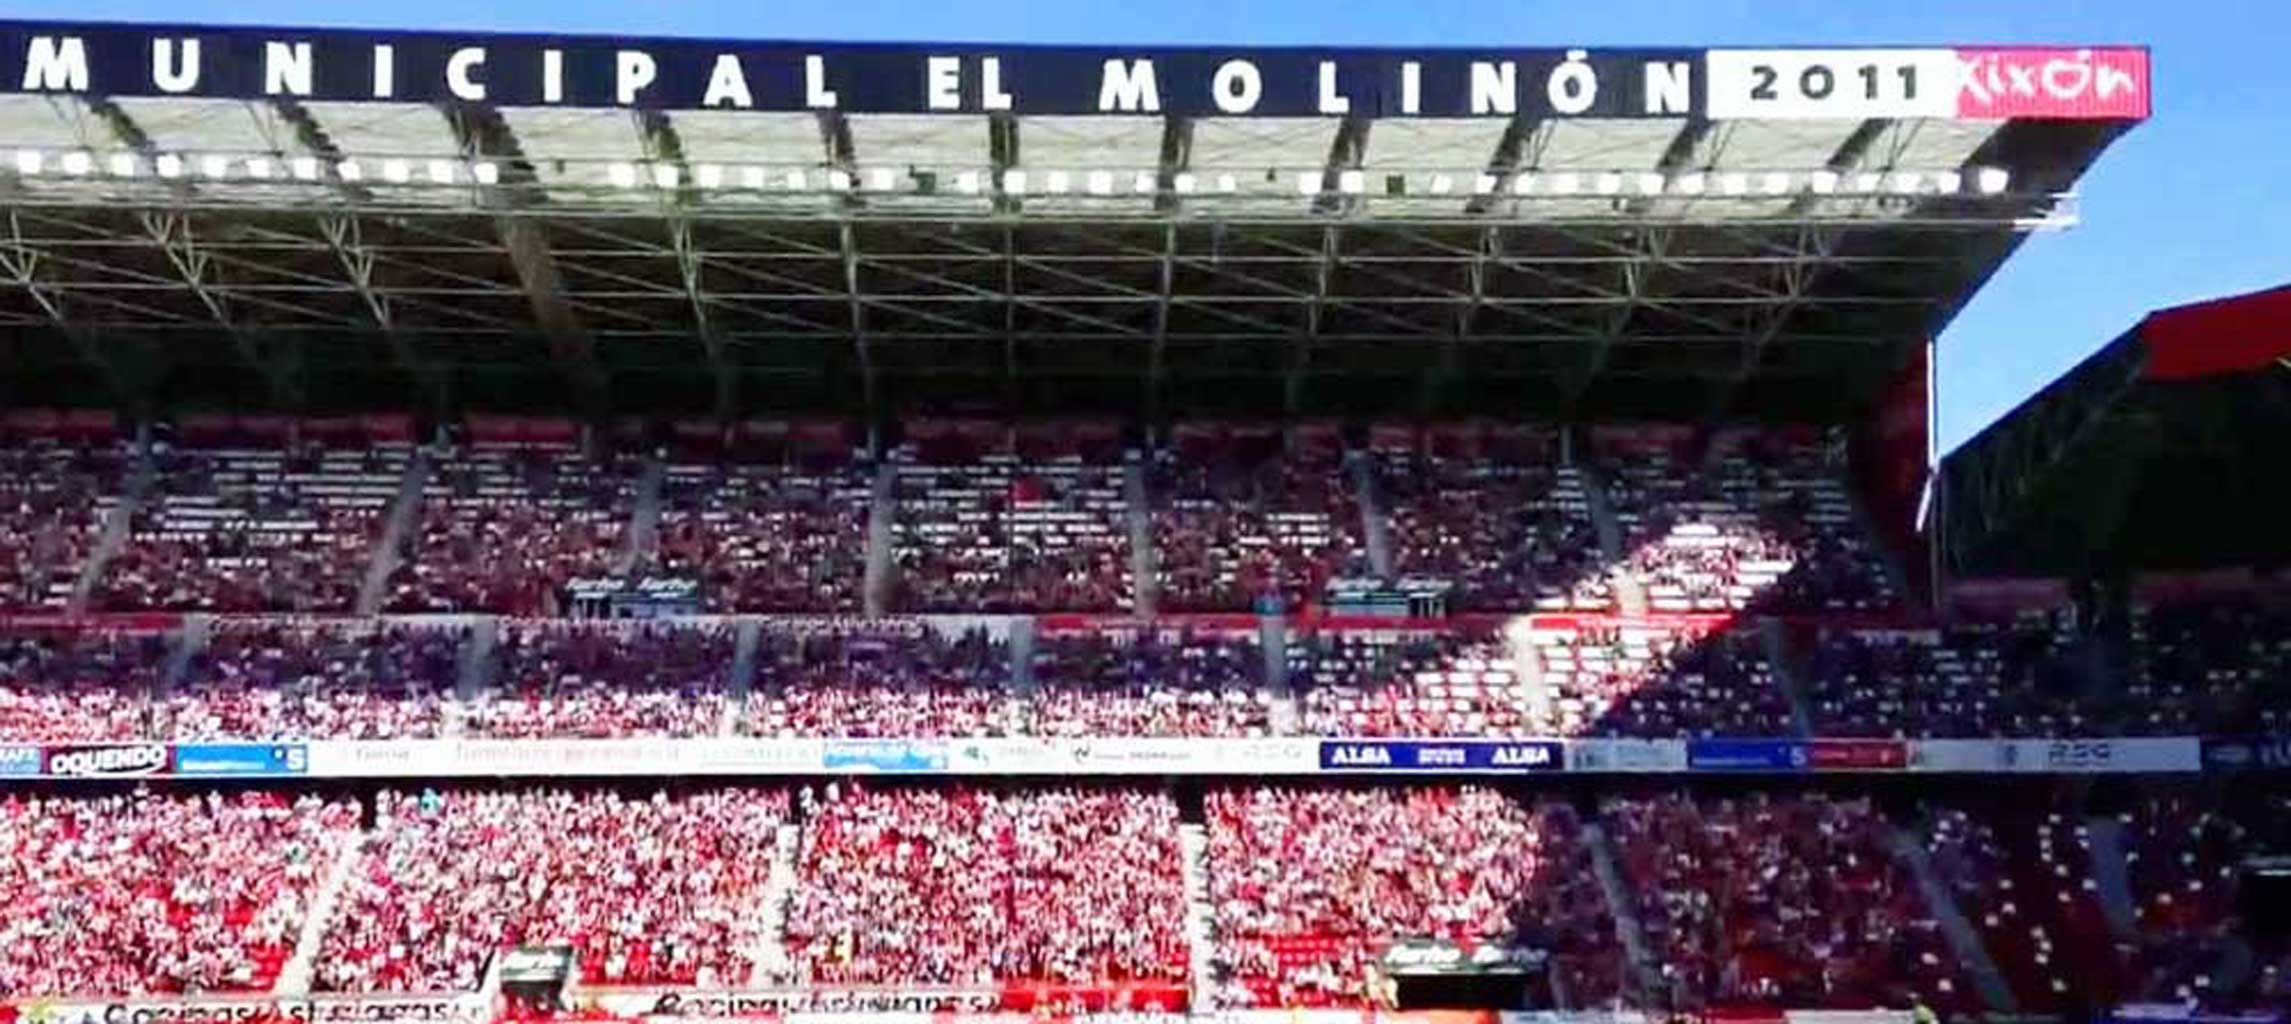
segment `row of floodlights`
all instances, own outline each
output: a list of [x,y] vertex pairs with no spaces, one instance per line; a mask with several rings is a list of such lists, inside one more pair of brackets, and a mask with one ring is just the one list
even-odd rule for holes
[[[1676,174],[1554,171],[1524,171],[1502,177],[1492,174],[1381,175],[1384,193],[1403,196],[1420,188],[1432,195],[1597,196],[1779,196],[1802,190],[1816,194],[2001,194],[2010,186],[2009,172],[1992,166],[1967,174],[1955,170],[1690,172]],[[327,161],[308,156],[290,158],[158,155],[149,159],[150,172],[163,180],[184,178],[363,182],[371,178],[391,184],[497,184],[501,168],[491,161],[385,159],[368,164],[353,160]],[[758,191],[937,191],[939,175],[877,167],[862,174],[840,169],[782,169],[698,164],[690,170],[691,185],[704,189],[735,187]],[[951,175],[953,192],[977,195],[991,188],[1005,194],[1153,195],[1165,190],[1161,171],[1030,171],[1014,168],[1001,171],[962,170]],[[622,189],[684,187],[686,170],[678,164],[617,162],[603,166],[603,184]],[[54,173],[81,178],[98,173],[98,157],[84,150],[54,154],[27,148],[16,153],[15,170],[25,176]],[[1347,168],[1332,175],[1320,170],[1297,172],[1295,182],[1299,195],[1368,193],[1371,172]],[[1168,175],[1167,190],[1179,194],[1239,192],[1241,174],[1179,172]],[[142,176],[146,161],[140,154],[110,154],[99,166],[112,177]]]

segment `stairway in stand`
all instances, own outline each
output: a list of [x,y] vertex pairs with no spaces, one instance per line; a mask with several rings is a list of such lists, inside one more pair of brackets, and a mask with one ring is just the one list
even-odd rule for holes
[[1181,867],[1186,896],[1185,932],[1189,947],[1190,1006],[1199,1014],[1212,1005],[1216,982],[1211,956],[1214,939],[1212,908],[1206,864],[1208,840],[1205,824],[1185,823],[1180,826]]
[[797,881],[796,862],[800,844],[800,826],[792,823],[779,826],[775,838],[772,864],[768,876],[761,918],[764,927],[758,939],[758,946],[751,951],[751,959],[755,966],[747,983],[750,988],[763,988],[788,978],[793,973],[793,965],[786,952],[786,923],[791,899]]
[[282,969],[273,987],[273,994],[282,997],[301,998],[309,995],[323,934],[370,837],[370,833],[360,830],[338,851],[314,895],[299,933],[294,951]]

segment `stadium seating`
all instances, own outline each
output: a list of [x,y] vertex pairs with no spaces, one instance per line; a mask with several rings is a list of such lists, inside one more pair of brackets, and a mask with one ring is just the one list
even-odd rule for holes
[[0,804],[0,899],[9,909],[8,941],[0,944],[0,993],[11,997],[82,996],[136,997],[180,993],[268,992],[292,951],[319,884],[357,832],[356,804],[254,793],[233,797],[137,793],[78,798],[12,795]]
[[594,461],[569,446],[512,447],[471,445],[465,449],[439,453],[423,493],[420,519],[390,580],[385,609],[397,612],[485,612],[530,615],[559,613],[559,590],[573,579],[604,577],[615,572],[627,544],[626,527],[632,518],[641,468],[637,459],[624,456]]
[[1896,603],[1881,555],[1859,529],[1853,506],[1826,439],[1797,433],[1732,432],[1716,436],[1704,452],[1675,437],[1633,438],[1608,450],[1601,459],[1627,551],[1625,569],[1643,581],[1651,610],[1666,612],[1715,612],[1747,610],[1834,611],[1882,609]]
[[[2220,968],[2235,959],[2229,948],[2238,911],[2239,873],[2244,856],[2255,852],[2247,829],[2230,815],[2208,806],[2191,792],[2151,792],[2116,816],[2124,831],[2124,856],[2138,939],[2130,952],[2127,996],[2135,1002],[2189,1004],[2220,1008],[2234,1004],[2234,995],[2224,989],[2227,973]],[[2269,802],[2253,801],[2257,810],[2280,808],[2281,797]]]
[[895,461],[893,555],[898,570],[894,608],[919,612],[1119,611],[1135,606],[1130,537],[1121,467],[1089,463],[1078,457],[1034,462],[1015,455],[983,455],[974,460],[944,465],[903,450]]
[[152,488],[135,509],[126,546],[107,563],[94,595],[93,607],[109,611],[156,609],[221,612],[347,612],[353,609],[388,512],[399,491],[412,450],[404,445],[380,445],[348,450],[276,441],[217,447],[154,447]]
[[160,634],[76,630],[0,634],[0,739],[21,742],[123,741],[147,738],[157,732],[150,699],[160,680],[170,639]]
[[1794,733],[1789,698],[1774,679],[1758,634],[1703,625],[1576,620],[1546,624],[1528,632],[1528,642],[1549,695],[1548,717],[1540,731],[1547,734],[1646,737],[1768,736]]
[[491,691],[465,714],[469,734],[499,738],[676,736],[691,737],[722,733],[735,637],[722,625],[670,625],[545,622],[505,626],[495,644]]
[[1205,800],[1209,829],[1208,861],[1220,1002],[1241,1007],[1360,1005],[1367,966],[1396,938],[1433,938],[1465,944],[1510,943],[1547,950],[1575,1005],[1597,1005],[1620,990],[1622,969],[1611,917],[1594,879],[1573,813],[1560,805],[1523,806],[1490,789],[1250,789],[1212,792]]
[[39,436],[0,447],[0,608],[65,608],[108,513],[117,503],[129,473],[132,453],[118,442],[78,441]]
[[704,609],[713,612],[785,612],[852,613],[863,609],[871,485],[869,468],[842,455],[804,460],[745,461],[724,455],[703,460],[694,455],[665,462],[657,544],[647,570],[701,581]]
[[730,790],[626,797],[615,792],[532,789],[381,794],[375,813],[374,834],[354,867],[321,943],[313,984],[321,992],[443,992],[476,990],[493,955],[521,944],[570,946],[582,979],[597,984],[672,984],[731,987],[747,984],[764,937],[761,913],[777,831],[789,808],[783,790]]
[[459,676],[459,656],[468,632],[465,627],[354,620],[339,623],[220,621],[175,688],[156,703],[154,735],[178,741],[313,739],[406,739],[438,737],[446,729],[446,712]]
[[774,630],[761,639],[753,688],[737,725],[743,734],[766,736],[892,737],[1007,735],[1013,728],[1008,689],[1010,667],[1007,643],[982,629],[950,634],[924,625],[849,626],[828,620],[812,627],[794,626]]
[[1889,826],[1868,799],[1756,793],[1747,796],[1699,800],[1682,795],[1608,798],[1600,815],[1615,833],[1626,872],[1639,895],[1638,914],[1676,1006],[1757,1005],[1844,1009],[1921,1004],[1945,1009],[1970,1007],[1972,993],[1909,871],[1897,863],[1886,837]]
[[1926,738],[2091,735],[2099,725],[2078,703],[2060,695],[2058,657],[2072,637],[2064,618],[2037,612],[2006,623],[1966,621],[1939,628],[1903,630],[1830,629],[1815,639],[1805,675],[1806,701],[1814,729],[1822,735]]
[[1579,470],[1552,462],[1548,444],[1508,459],[1443,457],[1414,449],[1377,450],[1374,464],[1393,552],[1393,572],[1400,577],[1431,577],[1451,582],[1450,609],[1461,611],[1612,611],[1614,597]]
[[2227,599],[2188,601],[2135,610],[2132,621],[2132,662],[2124,696],[2127,713],[2110,721],[2112,730],[2128,734],[2176,735],[2203,732],[2232,735],[2291,735],[2291,688],[2282,684],[2291,674],[2291,613],[2269,604]]
[[1269,734],[1271,695],[1262,684],[1264,655],[1253,630],[1222,632],[1120,630],[1075,632],[1035,638],[1032,690],[1021,704],[1020,731],[1030,735],[1237,737]]
[[1536,715],[1528,687],[1517,671],[1506,637],[1483,628],[1435,632],[1329,631],[1291,639],[1288,648],[1290,684],[1297,691],[1305,731],[1324,736],[1513,736],[1546,734],[1545,722]]
[[963,788],[884,790],[834,783],[806,807],[796,895],[787,922],[787,949],[799,980],[812,983],[967,986],[1040,982],[1064,987],[1181,981],[1187,966],[1177,807],[1168,796],[1123,790],[982,791]]
[[1322,589],[1332,577],[1367,575],[1367,552],[1356,488],[1333,452],[1325,450],[1279,454],[1262,437],[1251,444],[1233,438],[1156,451],[1146,470],[1157,564],[1158,609],[1165,612],[1248,611],[1268,599],[1290,608],[1317,602]]
[[1937,874],[1981,937],[1983,946],[2008,983],[2020,1007],[2031,1012],[2058,1012],[2079,989],[2089,990],[2097,979],[2113,979],[2115,968],[2104,925],[2091,898],[2089,850],[2069,816],[2057,811],[2034,823],[2009,813],[1936,805],[1928,808],[1927,848]]

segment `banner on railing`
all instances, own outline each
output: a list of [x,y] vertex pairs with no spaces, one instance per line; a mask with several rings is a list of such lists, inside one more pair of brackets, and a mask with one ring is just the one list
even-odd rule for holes
[[308,751],[303,744],[210,743],[176,745],[173,753],[172,772],[178,776],[265,777],[304,775],[308,769]]
[[2195,737],[1977,740],[1923,740],[1913,745],[1910,769],[1919,771],[1985,773],[2039,773],[2084,774],[2199,771],[2203,763],[2202,741]]
[[427,995],[313,997],[309,1004],[309,1019],[319,1024],[374,1024],[470,1021],[488,1018],[488,999],[474,994],[439,994]]
[[168,744],[147,743],[143,744],[85,744],[45,747],[43,773],[52,777],[133,777],[165,775],[171,766],[171,749]]
[[1688,768],[1695,771],[1798,772],[1808,768],[1807,745],[1801,741],[1770,739],[1706,739],[1687,741]]
[[1680,740],[1591,739],[1567,741],[1568,771],[1596,773],[1657,773],[1685,771],[1688,767],[1687,744]]
[[2291,767],[2291,740],[2176,737],[1990,740],[1723,738],[1675,740],[1522,738],[1504,740],[1271,737],[1239,738],[1144,738],[814,739],[710,737],[631,739],[465,739],[172,744],[0,744],[0,778],[463,778],[609,776],[754,776],[893,774],[977,776],[1280,775],[1410,773],[1902,772],[2002,774],[2168,773]]
[[881,1014],[888,1013],[984,1013],[1002,1008],[1002,992],[991,988],[933,989],[820,988],[814,989],[713,990],[651,989],[585,989],[578,999],[617,1016],[704,1019],[730,1019],[812,1012]]
[[38,1024],[239,1024],[275,1015],[297,1023],[311,1020],[311,1004],[298,1000],[275,1000],[265,995],[238,998],[220,997],[165,999],[23,1001],[11,1004],[21,1020]]
[[869,773],[943,773],[948,771],[950,748],[944,741],[916,740],[828,740],[823,749],[821,767],[830,772]]
[[1466,772],[1541,772],[1562,770],[1566,763],[1561,741],[1552,740],[1487,741],[1325,741],[1319,746],[1319,768],[1333,772],[1415,771]]

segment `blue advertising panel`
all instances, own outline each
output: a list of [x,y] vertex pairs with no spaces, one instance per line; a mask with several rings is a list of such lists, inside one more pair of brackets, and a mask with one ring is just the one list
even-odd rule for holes
[[874,741],[830,741],[823,752],[823,768],[832,771],[904,773],[943,772],[949,768],[949,747],[946,743],[897,740]]
[[301,775],[307,773],[309,761],[306,748],[301,744],[213,743],[177,745],[174,750],[173,772],[182,776],[266,776]]
[[26,744],[0,744],[0,776],[38,776],[43,772],[43,752],[39,746]]
[[1563,769],[1563,745],[1558,741],[1524,740],[1520,741],[1324,741],[1320,748],[1320,768],[1330,771],[1462,771],[1521,772],[1557,771]]
[[1808,766],[1807,746],[1802,741],[1761,739],[1705,739],[1689,741],[1687,750],[1689,770],[1804,772]]

